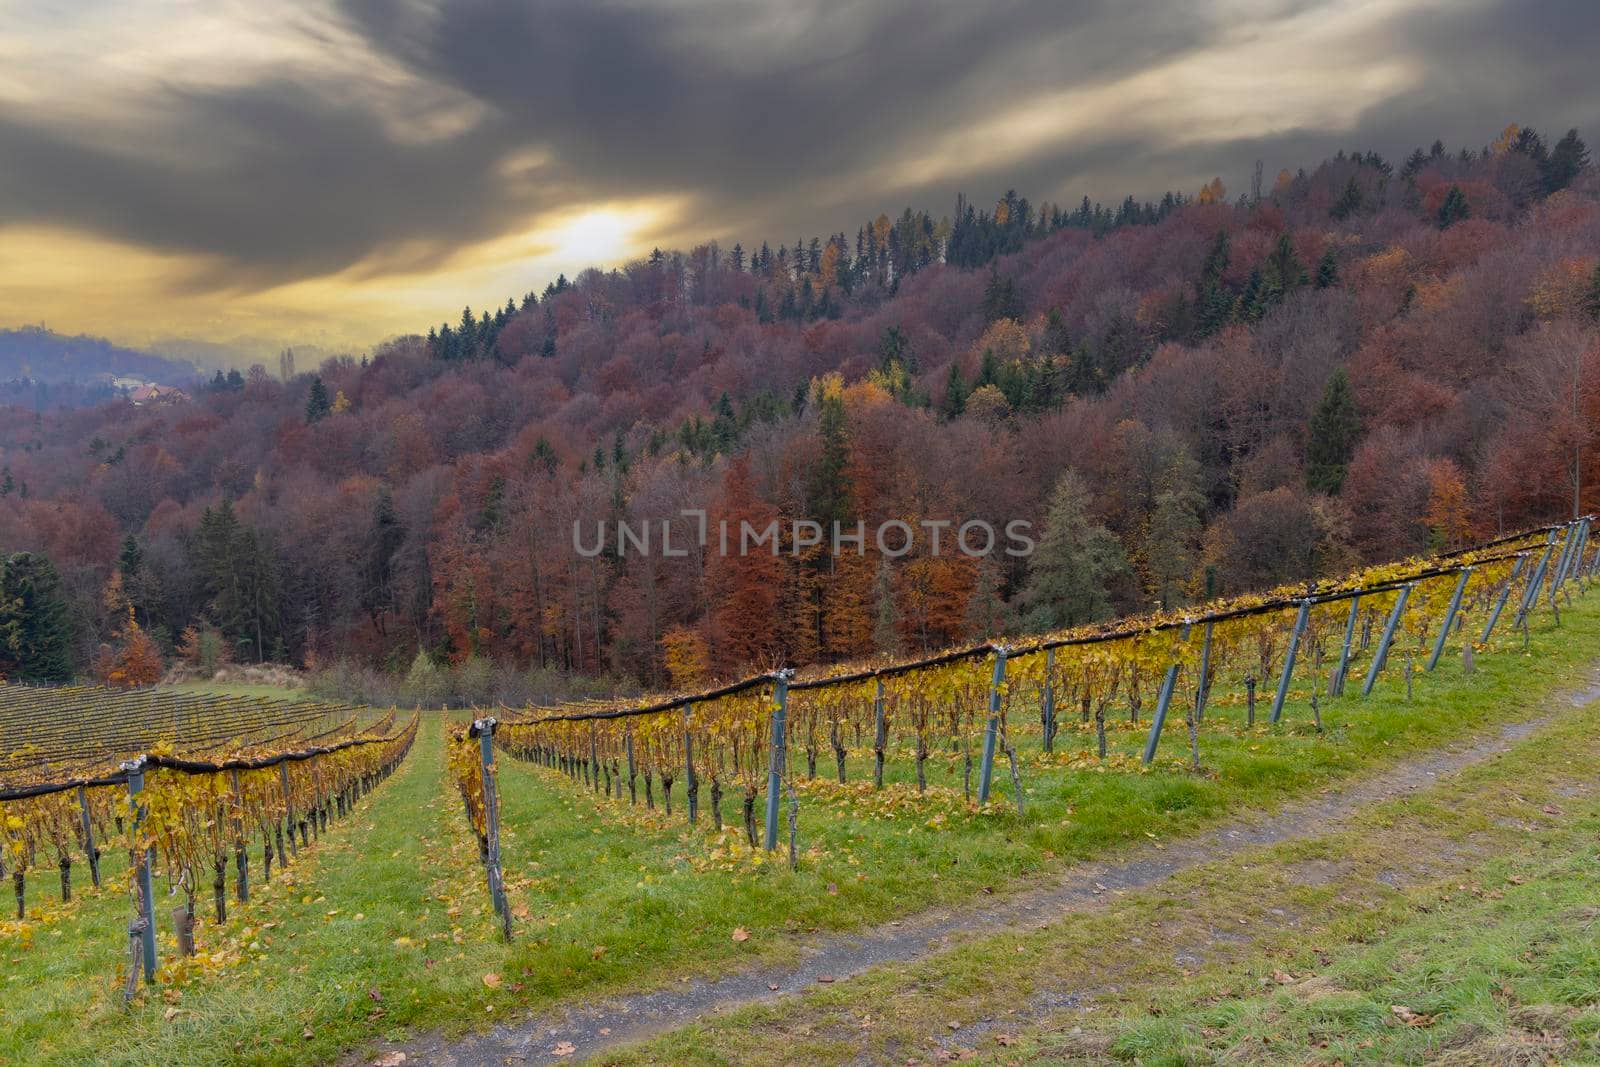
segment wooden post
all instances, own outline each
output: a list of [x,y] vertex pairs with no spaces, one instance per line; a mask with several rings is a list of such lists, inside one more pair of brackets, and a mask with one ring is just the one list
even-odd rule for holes
[[1512,569],[1495,602],[1480,638],[1480,643],[1487,643],[1508,599],[1512,587],[1519,576],[1527,560],[1527,553],[1519,553]]
[[981,807],[987,803],[991,789],[994,757],[996,749],[1001,701],[1001,690],[1005,677],[1006,649],[1001,646],[994,646],[994,664],[989,699],[989,716],[986,724],[980,769],[978,803]]
[[1352,598],[1340,655],[1330,685],[1330,695],[1337,697],[1343,695],[1361,598],[1359,593]]
[[592,787],[594,791],[599,791],[601,787],[600,778],[600,766],[598,754],[597,727],[596,723],[591,720],[590,725],[590,753],[589,768],[592,780]]
[[1587,546],[1590,522],[1589,518],[1585,517],[1579,520],[1577,542],[1569,560],[1562,581],[1579,579],[1583,559]]
[[685,783],[688,821],[692,824],[697,823],[698,811],[698,783],[693,760],[693,744],[691,730],[693,706],[690,702],[683,707],[683,731],[685,762]]
[[492,905],[501,919],[503,938],[508,941],[512,939],[512,919],[509,904],[505,894],[501,861],[499,833],[497,784],[494,766],[493,735],[497,720],[492,717],[473,722],[471,731],[477,736],[480,746],[480,762],[484,802],[487,845],[486,866]]
[[90,810],[85,787],[79,786],[77,791],[87,859],[90,865],[92,883],[95,888],[100,888],[99,853],[95,840]]
[[1567,576],[1568,570],[1581,533],[1581,521],[1575,521],[1567,524],[1565,536],[1562,541],[1562,551],[1554,568],[1550,573],[1550,583],[1549,596],[1554,597]]
[[637,771],[634,745],[633,728],[631,722],[625,726],[625,748],[627,764],[629,797],[630,805],[637,805]]
[[874,784],[876,789],[882,789],[883,785],[886,741],[886,713],[883,680],[879,677],[875,682],[874,713],[875,732],[874,737]]
[[1411,582],[1400,587],[1395,604],[1388,618],[1378,646],[1375,652],[1363,685],[1362,697],[1369,695],[1386,662],[1386,657],[1396,629],[1402,615],[1411,590]]
[[776,850],[782,783],[786,768],[786,718],[789,672],[780,670],[774,676],[774,705],[771,717],[771,741],[769,755],[769,772],[766,802],[766,817],[764,846],[769,851]]
[[1042,743],[1044,752],[1052,752],[1055,732],[1055,704],[1053,684],[1053,673],[1055,661],[1055,648],[1046,649],[1045,681],[1041,699],[1041,722],[1043,733]]
[[249,901],[248,852],[244,838],[243,819],[243,799],[239,773],[236,768],[230,772],[230,780],[233,814],[236,878],[236,897],[241,904]]
[[1257,679],[1251,675],[1246,678],[1247,702],[1247,728],[1253,727],[1255,719],[1256,691]]
[[1297,656],[1299,644],[1307,625],[1311,600],[1307,598],[1301,601],[1285,656],[1283,668],[1271,711],[1270,720],[1274,725],[1280,721]]
[[1523,628],[1526,617],[1538,596],[1543,584],[1543,579],[1554,545],[1553,541],[1548,545],[1529,577],[1513,623],[1513,630]]
[[[298,859],[298,851],[295,833],[295,822],[287,770],[287,762],[279,763],[279,782],[284,804],[284,821],[287,825],[289,850]],[[281,868],[287,865],[280,841],[279,850],[279,863]]]
[[1474,568],[1470,565],[1462,568],[1430,656],[1425,665],[1425,670],[1430,671],[1435,668],[1443,652],[1445,644],[1460,607],[1463,594]]
[[[1142,761],[1144,765],[1149,765],[1153,760],[1170,703],[1175,689],[1179,665],[1174,661],[1168,668],[1158,695],[1158,700],[1147,739]],[[1186,620],[1180,632],[1180,642],[1186,642],[1189,635],[1190,623]]]
[[[138,914],[129,928],[130,940],[137,939],[140,949],[134,955],[134,961],[142,964],[145,980],[148,984],[155,985],[157,965],[154,906],[154,896],[150,849],[137,847],[139,830],[146,814],[146,808],[138,799],[144,788],[144,758],[121,765],[128,775],[128,791],[132,809],[132,830],[135,846],[135,880],[138,896]],[[130,991],[134,983],[130,974]]]

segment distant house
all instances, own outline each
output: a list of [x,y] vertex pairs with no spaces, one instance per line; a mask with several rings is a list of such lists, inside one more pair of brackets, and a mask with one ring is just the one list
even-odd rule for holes
[[129,393],[130,401],[136,405],[146,405],[160,403],[174,403],[188,400],[188,395],[179,389],[152,383],[143,383]]

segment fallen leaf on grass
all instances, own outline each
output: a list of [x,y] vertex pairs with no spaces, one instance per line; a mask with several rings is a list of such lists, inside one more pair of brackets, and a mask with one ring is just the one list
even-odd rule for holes
[[741,926],[736,928],[732,933],[731,938],[734,942],[741,943],[749,940],[750,935],[746,929]]
[[575,1044],[569,1042],[563,1041],[554,1046],[551,1051],[553,1055],[560,1057],[564,1057],[572,1055],[576,1050]]
[[1434,1015],[1418,1013],[1403,1005],[1392,1005],[1390,1011],[1399,1021],[1409,1026],[1424,1027],[1432,1025],[1436,1019]]
[[1010,1047],[1016,1044],[1018,1039],[1012,1035],[1003,1033],[996,1035],[996,1042],[1003,1047]]
[[591,952],[591,956],[593,960],[599,960],[604,956],[607,950],[606,946],[601,945],[593,948]]
[[485,986],[491,989],[496,989],[500,988],[502,981],[501,976],[495,973],[488,973],[483,976],[482,981]]

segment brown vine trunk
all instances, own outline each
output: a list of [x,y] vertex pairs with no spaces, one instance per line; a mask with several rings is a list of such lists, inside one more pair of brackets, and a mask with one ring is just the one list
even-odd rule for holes
[[222,853],[217,853],[214,859],[214,875],[213,886],[216,923],[221,926],[226,920],[226,856]]
[[194,937],[194,920],[191,901],[188,905],[181,905],[173,909],[172,915],[175,938],[180,956],[191,957],[195,954]]

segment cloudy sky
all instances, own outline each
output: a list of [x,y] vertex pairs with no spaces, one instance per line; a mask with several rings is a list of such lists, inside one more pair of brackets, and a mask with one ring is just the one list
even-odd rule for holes
[[778,241],[856,227],[866,216],[912,204],[948,212],[959,190],[985,202],[1012,186],[1037,201],[1192,191],[1216,173],[1237,192],[1260,157],[1271,174],[1353,146],[1401,154],[1417,144],[1482,145],[1513,119],[1558,135],[1571,125],[1600,142],[1600,81],[1593,68],[1600,14],[1596,0],[956,0],[92,0],[0,0],[0,326],[39,322],[137,344],[168,336],[361,346],[545,284],[556,271],[619,263],[656,245]]

